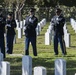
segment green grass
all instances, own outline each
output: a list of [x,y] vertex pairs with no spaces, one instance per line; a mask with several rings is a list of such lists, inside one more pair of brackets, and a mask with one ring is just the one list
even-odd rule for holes
[[[66,60],[67,67],[66,65],[67,69],[67,75],[74,75],[76,71],[76,34],[72,28],[70,24],[71,23],[67,23],[68,32],[69,32],[71,36],[70,35],[71,43],[71,44],[69,48],[67,48],[67,55],[66,56],[62,56],[61,50],[59,45],[59,55],[58,56],[54,56],[53,44],[51,41],[51,45],[47,46],[44,44],[45,34],[46,31],[49,25],[49,23],[46,23],[48,24],[44,26],[39,36],[37,36],[37,46],[38,56],[37,57],[33,56],[33,53],[31,45],[30,46],[29,50],[30,54],[30,55],[32,58],[33,63],[32,61],[33,68],[37,66],[44,66],[47,70],[47,75],[54,75],[54,61],[59,58],[62,58]],[[6,61],[10,62],[11,72],[11,74],[9,75],[21,75],[22,73],[22,56],[20,55],[21,56],[14,55],[16,56],[12,55],[6,55],[6,57],[5,61]],[[26,53],[24,52],[25,46],[24,41],[25,37],[23,35],[22,39],[18,39],[16,40],[16,44],[14,46],[13,54],[20,54],[24,55]]]

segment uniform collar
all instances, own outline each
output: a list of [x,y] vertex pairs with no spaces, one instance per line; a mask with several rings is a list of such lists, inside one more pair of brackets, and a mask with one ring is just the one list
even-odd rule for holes
[[31,18],[32,18],[35,16],[33,15],[28,16]]

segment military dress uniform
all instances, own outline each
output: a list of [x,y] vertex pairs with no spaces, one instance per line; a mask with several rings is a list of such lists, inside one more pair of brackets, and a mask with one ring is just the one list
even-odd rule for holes
[[2,14],[0,14],[0,49],[2,54],[3,52],[3,56],[5,59],[5,45],[4,38],[5,26],[6,21],[4,17],[3,18]]
[[25,37],[26,35],[25,42],[25,46],[26,48],[25,49],[26,53],[24,54],[29,55],[29,43],[31,42],[33,48],[33,52],[34,56],[37,56],[37,52],[36,43],[36,29],[38,21],[37,17],[34,16],[34,14],[31,18],[30,16],[26,17],[25,28]]
[[11,19],[7,19],[6,24],[7,31],[6,36],[6,50],[8,54],[12,54],[13,50],[13,43],[14,39],[16,32],[15,34],[15,29],[13,28],[16,28],[16,23],[14,19],[10,20]]
[[55,55],[58,55],[58,42],[60,42],[60,46],[62,51],[62,54],[65,55],[66,53],[66,49],[64,39],[64,33],[63,28],[65,23],[65,19],[61,13],[58,17],[57,15],[52,18],[51,21],[52,27],[54,31],[54,49]]

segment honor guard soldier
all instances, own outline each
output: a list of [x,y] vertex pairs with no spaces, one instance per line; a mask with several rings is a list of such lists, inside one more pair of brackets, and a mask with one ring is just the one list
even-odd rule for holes
[[0,8],[0,49],[2,54],[3,52],[3,56],[5,59],[5,44],[4,37],[5,27],[6,21],[4,17],[3,16],[2,12],[2,8]]
[[11,14],[10,12],[7,16],[6,25],[6,30],[7,28],[6,33],[6,50],[8,54],[12,54],[13,52],[13,43],[14,39],[16,32],[15,34],[16,23],[14,19],[13,18],[12,12]]
[[38,22],[37,16],[36,18],[35,15],[35,9],[33,8],[31,8],[29,12],[29,15],[30,16],[26,17],[25,26],[25,37],[26,35],[25,42],[25,54],[28,55],[29,55],[29,47],[30,41],[33,48],[33,52],[34,56],[37,56],[37,52],[36,43],[36,29]]
[[63,56],[64,55],[66,55],[66,49],[64,39],[64,33],[63,29],[65,22],[65,18],[63,17],[62,10],[59,8],[57,8],[55,12],[56,14],[51,20],[52,28],[54,31],[54,49],[55,55],[58,55],[58,42],[60,42],[60,44]]

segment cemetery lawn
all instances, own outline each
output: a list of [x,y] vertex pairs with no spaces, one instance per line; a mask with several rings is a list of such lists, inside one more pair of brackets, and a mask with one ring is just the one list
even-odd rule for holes
[[[61,50],[59,45],[59,55],[57,56],[54,55],[53,46],[53,42],[51,42],[51,45],[47,45],[46,47],[45,43],[44,39],[45,41],[45,33],[50,23],[47,23],[43,28],[39,36],[37,36],[37,47],[38,55],[37,57],[33,56],[33,53],[31,45],[30,46],[29,50],[30,54],[30,55],[32,58],[32,64],[33,68],[37,66],[44,66],[47,70],[47,75],[54,75],[54,61],[59,58],[62,58],[66,60],[66,65],[67,69],[66,73],[68,73],[65,75],[74,75],[76,72],[76,34],[72,28],[70,24],[71,23],[67,23],[67,27],[68,31],[69,32],[71,36],[70,35],[71,44],[70,42],[70,47],[66,49],[67,51],[67,55],[65,56],[62,55]],[[17,37],[16,42],[16,44],[14,46],[13,54],[9,55],[11,54],[6,54],[6,59],[4,60],[10,62],[10,69],[11,67],[10,75],[22,75],[22,57],[25,53],[24,49],[25,49],[24,45],[25,47],[24,40],[25,36],[23,36],[22,39],[18,39]],[[33,69],[32,70],[33,72]]]

